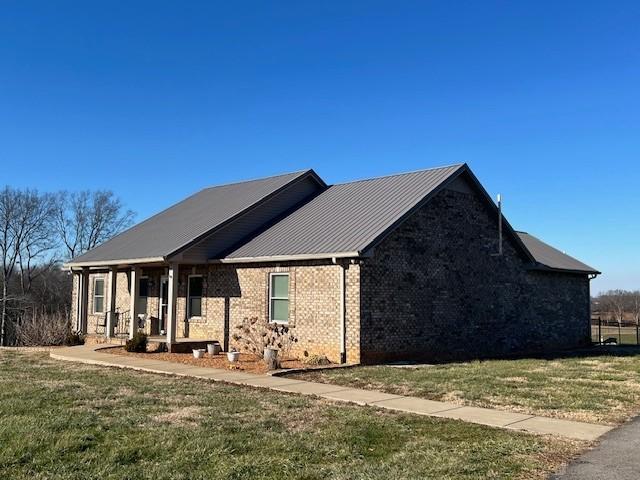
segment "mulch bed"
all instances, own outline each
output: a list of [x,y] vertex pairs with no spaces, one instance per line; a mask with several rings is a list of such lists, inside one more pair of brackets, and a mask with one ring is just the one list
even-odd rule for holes
[[[225,353],[221,353],[217,355],[210,355],[206,352],[203,358],[197,359],[193,357],[192,353],[178,353],[156,352],[138,353],[128,352],[122,348],[110,348],[101,351],[106,353],[143,358],[148,359],[181,363],[202,367],[226,369],[241,371],[252,373],[266,373],[268,370],[262,359],[250,354],[241,353],[238,362],[234,363],[229,362]],[[306,368],[309,366],[296,359],[288,359],[281,362],[281,369],[293,369]]]

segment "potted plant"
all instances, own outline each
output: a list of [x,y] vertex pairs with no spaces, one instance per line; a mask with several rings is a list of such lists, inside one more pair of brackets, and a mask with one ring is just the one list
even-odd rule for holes
[[205,350],[206,349],[193,349],[193,357],[197,359],[201,358],[204,356]]
[[210,355],[217,355],[221,352],[221,347],[219,343],[217,342],[212,342],[214,343],[207,344],[207,353]]
[[229,362],[234,363],[238,362],[240,353],[234,348],[233,348],[228,352],[227,353],[227,357]]

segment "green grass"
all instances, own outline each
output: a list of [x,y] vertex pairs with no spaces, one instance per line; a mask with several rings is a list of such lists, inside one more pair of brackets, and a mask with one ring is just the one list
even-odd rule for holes
[[564,358],[540,359],[494,360],[426,366],[418,368],[401,368],[389,366],[369,366],[329,370],[299,375],[303,379],[421,397],[436,400],[591,422],[616,425],[623,422],[640,412],[640,350],[627,348],[614,349],[611,354],[578,354]]
[[449,420],[430,418],[328,402],[318,399],[221,384],[53,361],[44,355],[0,353],[0,479],[309,479],[357,479],[432,478],[436,479],[543,478],[587,444],[530,435]]

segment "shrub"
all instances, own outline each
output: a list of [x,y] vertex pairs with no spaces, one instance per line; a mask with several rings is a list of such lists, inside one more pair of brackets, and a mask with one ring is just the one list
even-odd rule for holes
[[86,342],[82,334],[75,332],[69,332],[65,341],[65,345],[70,346],[82,345]]
[[241,324],[236,327],[237,332],[233,334],[232,339],[240,344],[240,348],[246,352],[254,354],[264,359],[264,349],[268,347],[279,351],[279,360],[288,356],[291,348],[298,340],[291,332],[287,325],[269,322],[265,319],[259,319],[257,316],[252,318],[245,318]]
[[146,352],[147,348],[147,341],[148,343],[147,335],[141,332],[136,332],[132,339],[126,341],[125,350],[128,352]]
[[69,337],[72,334],[70,321],[67,316],[60,312],[48,313],[34,311],[31,315],[23,318],[16,326],[16,334],[17,344],[21,346],[51,346],[64,345]]
[[305,357],[301,360],[305,364],[313,366],[319,366],[328,365],[332,362],[324,355],[313,354]]

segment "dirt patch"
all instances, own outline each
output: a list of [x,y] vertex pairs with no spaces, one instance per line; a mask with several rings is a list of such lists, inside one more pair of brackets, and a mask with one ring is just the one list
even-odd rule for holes
[[[152,360],[156,360],[174,362],[203,367],[236,370],[251,373],[266,373],[268,370],[265,363],[259,358],[254,355],[241,353],[238,362],[234,363],[229,362],[225,353],[217,355],[210,355],[206,353],[203,358],[197,359],[190,353],[172,353],[162,352],[140,353],[128,352],[122,348],[111,348],[103,350],[101,352],[112,354],[137,357]],[[295,369],[309,367],[298,359],[287,359],[282,362],[282,369]]]

